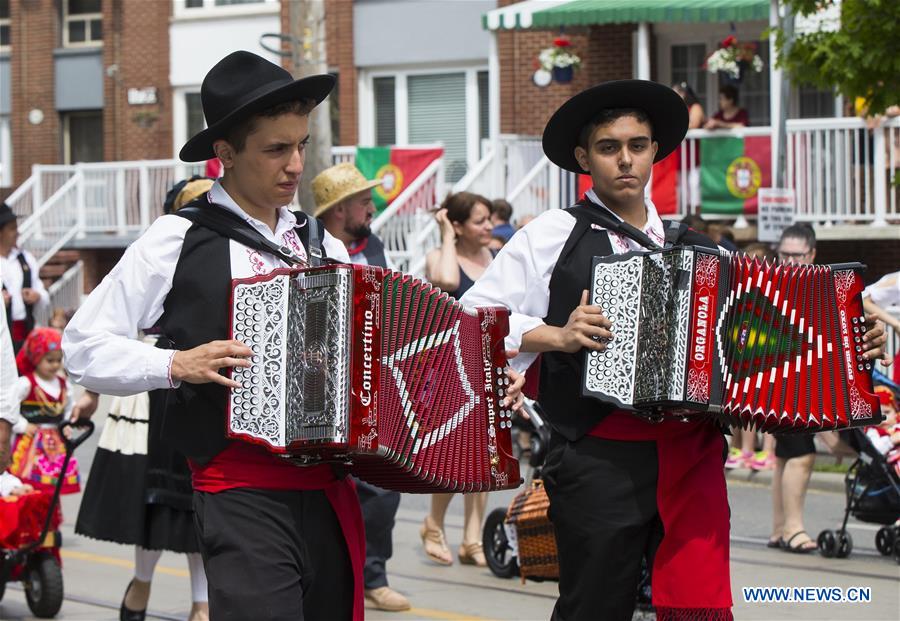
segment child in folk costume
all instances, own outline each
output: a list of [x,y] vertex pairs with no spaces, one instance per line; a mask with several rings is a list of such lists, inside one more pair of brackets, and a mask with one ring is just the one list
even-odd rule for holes
[[883,419],[882,423],[876,426],[870,426],[865,429],[865,433],[877,450],[885,456],[887,463],[891,465],[900,477],[900,420],[898,420],[898,414],[896,398],[892,390],[886,386],[876,386],[875,391],[880,400]]
[[50,486],[55,485],[59,476],[64,476],[61,493],[68,494],[80,491],[80,480],[77,459],[71,458],[65,473],[60,472],[65,455],[65,446],[57,425],[70,415],[73,407],[71,388],[59,373],[62,367],[61,334],[52,328],[37,328],[30,333],[16,359],[20,375],[15,386],[16,397],[20,402],[20,419],[12,428],[18,435],[13,450],[10,472],[27,482]]
[[[681,97],[666,86],[643,80],[624,80],[597,85],[571,98],[550,118],[542,137],[546,157],[566,171],[591,174],[593,187],[578,204],[568,209],[550,209],[516,233],[461,301],[468,306],[503,304],[510,308],[510,331],[505,347],[522,352],[511,364],[522,371],[541,353],[540,400],[553,431],[542,476],[550,499],[549,516],[554,526],[560,565],[559,595],[552,618],[559,621],[577,619],[631,620],[643,556],[651,558],[653,603],[660,621],[696,619],[724,620],[733,618],[729,570],[729,513],[723,467],[726,445],[719,427],[706,420],[685,423],[670,417],[655,424],[618,409],[612,404],[582,397],[584,349],[602,351],[624,326],[612,325],[601,309],[587,303],[593,257],[620,254],[668,242],[716,248],[715,242],[685,227],[665,227],[644,191],[654,164],[680,145],[688,128],[688,112]],[[874,331],[863,346],[869,358],[879,357],[884,331]]]

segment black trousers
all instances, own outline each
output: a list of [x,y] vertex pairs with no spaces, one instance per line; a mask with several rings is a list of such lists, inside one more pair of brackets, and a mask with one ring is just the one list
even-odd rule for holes
[[194,492],[194,517],[209,585],[210,617],[216,621],[247,621],[348,620],[352,618],[353,594],[353,576],[347,549],[338,521],[323,491],[278,491],[251,489],[235,489],[216,493]]
[[553,621],[589,620],[594,621],[630,621],[635,606],[642,559],[647,553],[652,567],[652,554],[662,537],[662,526],[658,516],[656,495],[658,470],[657,446],[653,441],[612,441],[586,435],[574,443],[554,433],[542,475],[551,502],[549,516],[554,526],[558,549],[560,569],[559,598],[552,614]]
[[400,493],[383,489],[354,478],[364,520],[366,543],[366,557],[364,569],[364,589],[374,589],[388,585],[386,570],[386,562],[392,557],[392,533],[396,515],[400,502]]

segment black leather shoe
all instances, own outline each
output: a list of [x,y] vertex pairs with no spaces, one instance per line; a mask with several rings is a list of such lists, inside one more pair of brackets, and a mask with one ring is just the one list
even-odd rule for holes
[[119,617],[120,621],[145,621],[146,609],[144,610],[136,611],[128,609],[125,604],[125,600],[133,581],[129,583],[127,588],[120,607],[120,615]]

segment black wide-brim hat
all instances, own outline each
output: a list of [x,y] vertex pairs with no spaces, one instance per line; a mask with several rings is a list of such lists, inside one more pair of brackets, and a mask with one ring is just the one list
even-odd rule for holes
[[643,80],[621,80],[602,83],[579,93],[568,100],[552,115],[544,130],[542,140],[543,151],[552,162],[563,169],[580,174],[585,174],[574,155],[582,128],[597,116],[602,109],[629,108],[644,110],[651,122],[654,141],[658,143],[658,150],[654,161],[660,161],[676,149],[685,137],[689,122],[688,110],[681,96],[669,87],[655,82]]
[[8,223],[16,220],[17,218],[16,214],[12,210],[10,206],[7,203],[3,202],[0,205],[0,227],[4,226]]
[[224,136],[234,125],[259,112],[288,101],[311,100],[317,105],[325,99],[334,87],[335,79],[332,75],[315,75],[297,80],[285,69],[255,54],[244,51],[237,51],[220,60],[207,74],[201,86],[201,100],[203,111],[208,127],[189,139],[180,151],[180,159],[186,162],[204,161],[215,157],[213,143]]

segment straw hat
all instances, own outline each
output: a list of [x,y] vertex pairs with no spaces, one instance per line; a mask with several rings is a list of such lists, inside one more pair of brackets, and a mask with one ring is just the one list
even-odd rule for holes
[[316,207],[314,215],[318,217],[333,206],[341,201],[354,195],[378,186],[381,182],[377,180],[369,181],[352,163],[346,162],[331,167],[323,171],[313,179],[312,186]]

